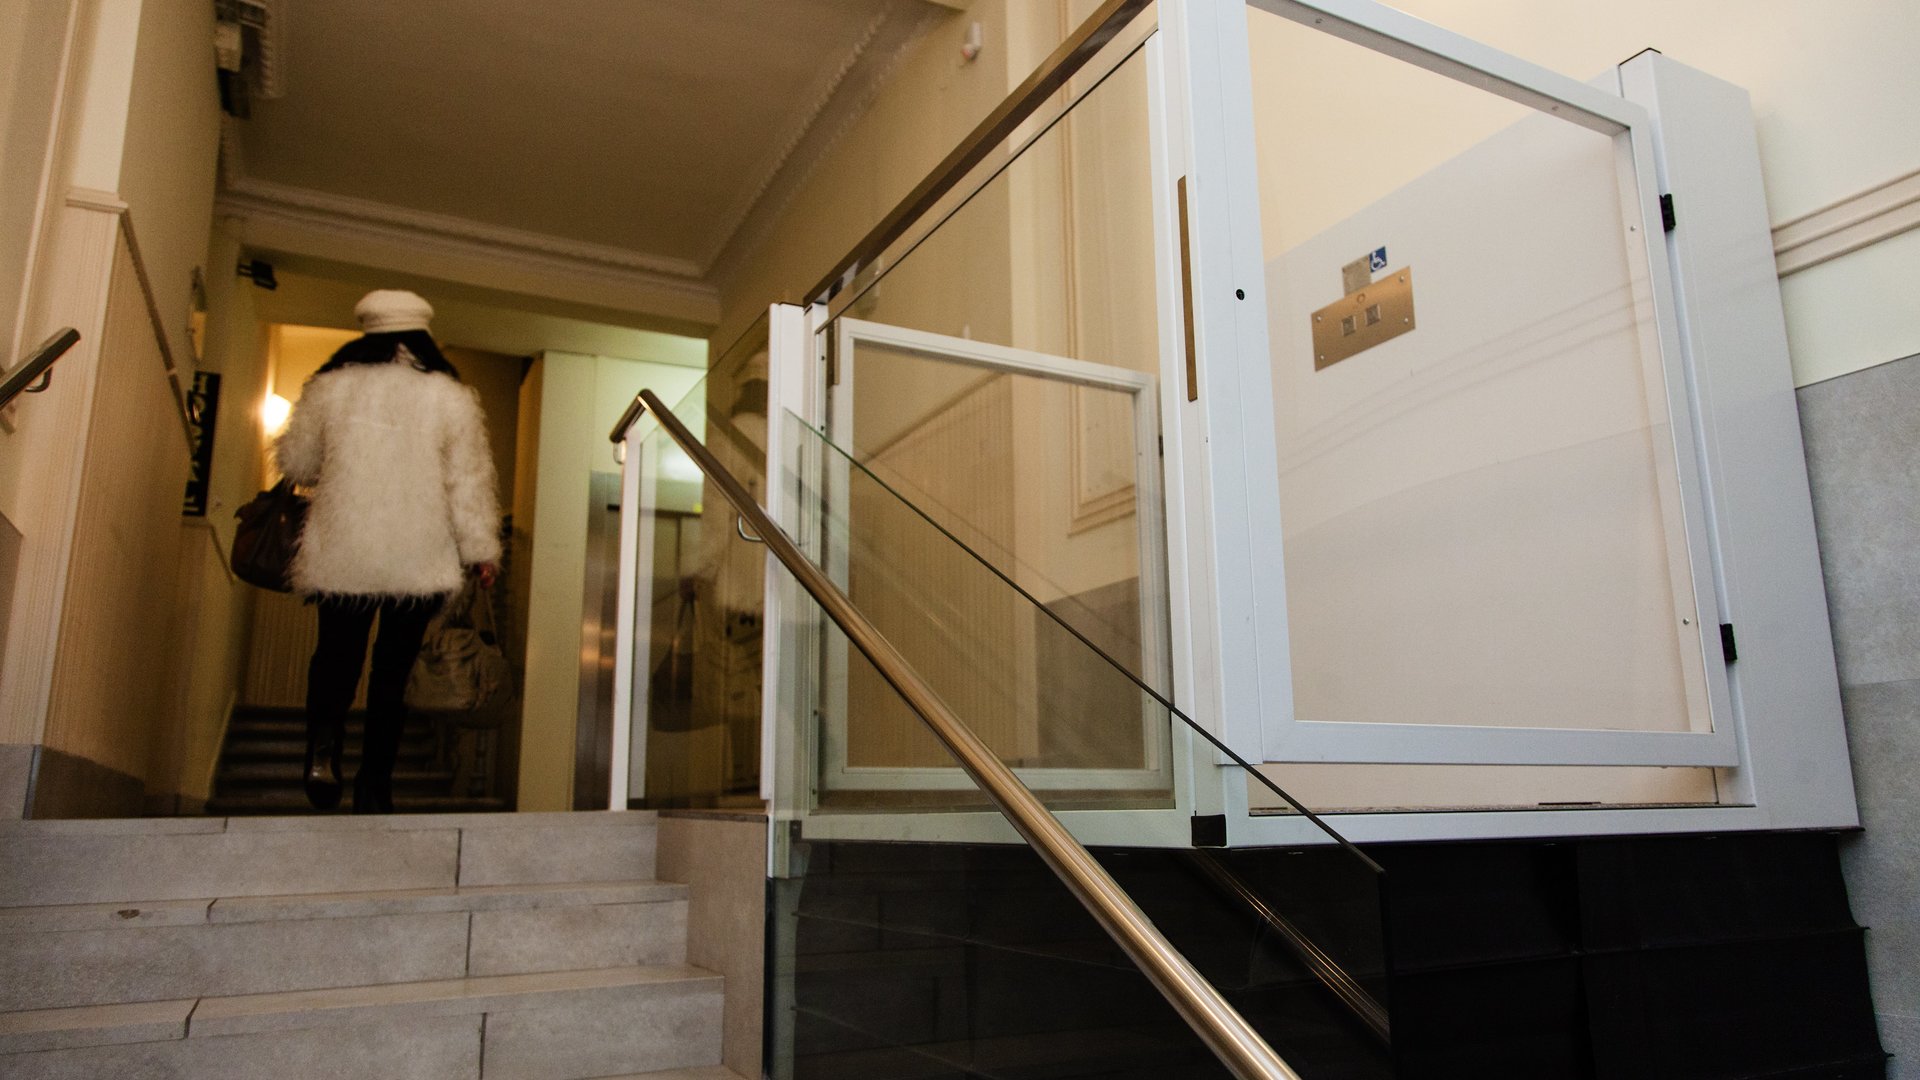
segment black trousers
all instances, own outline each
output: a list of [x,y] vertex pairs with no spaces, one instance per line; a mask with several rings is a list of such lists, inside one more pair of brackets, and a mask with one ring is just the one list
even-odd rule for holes
[[407,714],[403,695],[428,625],[443,601],[439,597],[417,598],[330,597],[318,599],[318,642],[309,666],[307,690],[307,722],[310,736],[331,735],[336,746],[340,745],[346,718],[359,684],[368,638],[377,615],[380,625],[372,656],[361,773],[384,782],[391,777]]

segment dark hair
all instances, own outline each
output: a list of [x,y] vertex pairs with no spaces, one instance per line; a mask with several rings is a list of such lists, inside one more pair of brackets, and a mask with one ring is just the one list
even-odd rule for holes
[[459,373],[447,360],[430,334],[425,329],[366,334],[345,344],[317,371],[316,375],[328,373],[349,365],[386,363],[395,359],[399,347],[404,345],[413,358],[413,366],[419,370],[445,374],[458,381]]

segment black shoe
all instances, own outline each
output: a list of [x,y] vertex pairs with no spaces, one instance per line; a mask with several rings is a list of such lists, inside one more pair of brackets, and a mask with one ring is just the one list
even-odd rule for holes
[[315,810],[330,811],[339,806],[343,787],[339,765],[339,740],[309,734],[303,774],[305,791],[310,804]]

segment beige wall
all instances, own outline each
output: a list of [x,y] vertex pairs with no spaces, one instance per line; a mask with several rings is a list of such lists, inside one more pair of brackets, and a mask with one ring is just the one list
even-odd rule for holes
[[[1045,6],[1032,0],[980,0],[964,13],[955,13],[908,49],[871,109],[859,118],[819,164],[761,243],[720,279],[722,315],[712,341],[724,349],[774,301],[795,302],[889,210],[1007,94],[1012,60],[1008,50],[1009,6]],[[985,40],[991,44],[973,64],[966,63],[954,46],[961,30],[970,21],[981,21]]]
[[183,369],[194,366],[188,333],[192,272],[206,266],[219,138],[219,106],[210,45],[213,28],[212,5],[193,0],[143,0],[118,192],[130,207],[163,330]]
[[[10,73],[20,81],[7,91],[0,166],[6,206],[0,260],[25,254],[25,244],[37,241],[40,261],[32,270],[27,295],[8,290],[6,264],[0,261],[0,344],[11,353],[15,337],[31,346],[64,324],[50,321],[58,300],[36,293],[56,278],[60,253],[49,251],[50,232],[72,187],[127,201],[143,272],[148,275],[174,361],[190,367],[185,331],[191,269],[206,259],[219,118],[210,61],[211,11],[182,0],[32,0],[31,7],[0,31],[0,58],[15,32],[27,34],[35,60],[21,59]],[[0,512],[26,533],[34,523],[21,520],[19,436],[6,441],[17,448],[0,454]],[[23,311],[17,334],[11,329],[15,310]],[[62,39],[70,18],[72,35]]]
[[186,657],[157,645],[154,629],[173,626],[175,607],[173,584],[180,533],[177,520],[187,473],[187,438],[161,358],[129,248],[122,244],[115,263],[87,440],[85,478],[75,528],[43,744],[149,782],[149,760],[168,721],[167,692]]
[[[170,771],[173,791],[183,797],[182,811],[209,797],[221,745],[246,664],[250,629],[257,603],[266,594],[233,578],[226,563],[236,523],[233,513],[260,489],[265,442],[258,411],[269,381],[267,330],[254,315],[252,286],[235,276],[223,274],[208,277],[208,321],[202,369],[221,374],[221,397],[215,432],[207,515],[199,519],[185,519],[179,574],[181,623],[176,634],[188,661],[175,707],[178,711]],[[213,265],[226,265],[239,259],[239,239],[217,221],[207,249]]]
[[[1682,5],[1655,0],[1469,0],[1397,0],[1394,7],[1575,78],[1590,79],[1647,46],[1745,88],[1751,93],[1770,210],[1776,225],[1920,169],[1920,145],[1912,120],[1920,111],[1920,80],[1911,52],[1920,35],[1920,7],[1906,0],[1860,0],[1842,5],[1810,0],[1696,0]],[[1908,233],[1789,277],[1781,283],[1797,384],[1803,385],[1920,352],[1920,314],[1907,283],[1920,277],[1920,233]]]
[[[33,274],[20,336],[35,341],[60,324],[78,327],[84,341],[59,367],[54,391],[22,403],[14,431],[0,436],[0,511],[24,534],[0,686],[0,740],[43,744],[76,788],[64,794],[47,789],[51,774],[42,770],[43,796],[65,813],[139,810],[142,791],[171,792],[183,750],[171,734],[188,667],[187,654],[174,652],[186,589],[178,588],[185,535],[178,516],[188,454],[176,388],[166,369],[192,365],[186,333],[191,271],[207,257],[218,119],[209,48],[211,12],[186,0],[79,0],[71,44],[50,92],[44,70],[20,70],[26,92],[8,101],[7,142],[28,158],[48,143],[34,132],[58,131],[44,203],[48,233]],[[61,53],[57,13],[37,8],[27,26],[33,48]],[[25,190],[24,174],[8,164],[9,190]]]
[[186,363],[190,279],[193,269],[205,262],[211,216],[220,117],[211,50],[213,9],[194,0],[80,0],[81,24],[72,65],[55,191],[71,186],[114,193],[130,204],[144,271],[148,276],[169,348]]
[[0,349],[6,353],[0,364],[10,364],[22,345],[15,339],[29,270],[28,260],[39,225],[43,183],[54,145],[56,110],[66,52],[60,47],[78,11],[72,0],[14,0],[0,24]]
[[522,406],[538,403],[537,441],[520,443],[522,461],[532,456],[534,480],[531,518],[524,526],[516,513],[516,530],[526,527],[528,543],[521,547],[521,573],[528,577],[527,639],[519,779],[519,810],[571,810],[578,695],[590,473],[617,471],[607,434],[640,388],[651,388],[665,400],[675,401],[705,374],[701,369],[673,363],[648,362],[548,351],[536,362]]

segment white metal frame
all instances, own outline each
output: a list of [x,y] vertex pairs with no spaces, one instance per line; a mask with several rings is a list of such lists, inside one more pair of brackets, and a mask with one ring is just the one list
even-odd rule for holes
[[[631,777],[636,770],[631,756],[637,752],[641,757],[636,773],[644,779],[645,739],[633,740],[633,731],[645,729],[646,713],[645,695],[635,695],[636,651],[637,595],[640,566],[653,566],[651,515],[622,510],[617,571],[616,641],[612,704],[612,747],[610,755],[609,809],[622,811],[629,807]],[[614,449],[621,468],[622,507],[638,507],[641,487],[634,432],[629,431]]]
[[[1601,765],[1732,765],[1738,761],[1737,734],[1717,637],[1718,605],[1683,352],[1680,348],[1669,269],[1662,234],[1647,112],[1633,102],[1531,65],[1366,0],[1248,0],[1248,4],[1169,0],[1166,21],[1184,33],[1193,95],[1191,201],[1195,222],[1196,296],[1207,394],[1226,404],[1204,418],[1217,466],[1212,476],[1215,507],[1249,506],[1244,522],[1216,509],[1214,539],[1223,575],[1231,568],[1253,579],[1241,588],[1223,579],[1217,592],[1228,622],[1253,627],[1252,641],[1223,650],[1221,666],[1230,701],[1257,701],[1254,712],[1263,722],[1258,757],[1276,761],[1314,761]],[[1643,353],[1663,360],[1662,407],[1673,425],[1673,451],[1691,581],[1693,642],[1702,656],[1711,721],[1709,730],[1677,732],[1344,722],[1296,716],[1286,670],[1290,654],[1286,613],[1273,417],[1260,414],[1272,399],[1267,367],[1268,345],[1246,6],[1271,12],[1613,137],[1621,166],[1629,246],[1644,254],[1644,293],[1635,299],[1652,307],[1657,339],[1644,343]],[[1244,704],[1228,711],[1230,733]]]
[[[1030,376],[1129,394],[1133,417],[1138,549],[1142,573],[1140,627],[1147,679],[1165,684],[1168,664],[1168,607],[1159,574],[1165,563],[1158,452],[1157,379],[1128,369],[841,316],[822,332],[834,334],[839,380],[829,405],[828,432],[845,434],[853,429],[853,388],[858,379],[860,346],[871,345],[989,371]],[[852,766],[847,761],[846,646],[828,651],[820,783],[827,790],[957,790],[969,784],[958,768],[895,768]],[[1162,789],[1168,786],[1170,765],[1162,736],[1170,717],[1143,692],[1141,726],[1148,759],[1143,770],[1024,768],[1015,771],[1024,781],[1047,790],[1097,790]],[[827,490],[840,495],[850,491],[849,462],[829,452]],[[831,544],[829,574],[842,587],[847,586],[846,543]]]
[[647,437],[658,427],[651,417],[640,417],[612,449],[621,469],[622,507],[617,578],[615,672],[611,707],[613,717],[609,785],[609,809],[621,811],[629,809],[631,799],[645,795],[648,707],[647,694],[635,694],[637,674],[644,669],[635,660],[648,654],[651,646],[651,625],[641,618],[638,593],[642,572],[650,574],[654,559],[657,485],[646,481],[657,474],[660,443],[648,444]]
[[[770,803],[775,822],[804,822],[807,838],[994,843],[1018,842],[1018,836],[998,813],[965,811],[937,813],[815,811],[813,766],[817,753],[812,716],[769,714],[777,741]],[[1110,70],[1140,49],[1148,66],[1148,116],[1155,215],[1153,224],[1162,387],[1173,388],[1183,381],[1183,306],[1177,273],[1179,225],[1175,200],[1175,152],[1184,142],[1180,133],[1182,92],[1167,79],[1166,48],[1158,32],[1157,9],[1150,8],[1108,46],[1109,58],[1095,65]],[[1209,646],[1196,642],[1196,627],[1206,625],[1207,592],[1200,590],[1188,565],[1196,511],[1182,490],[1189,454],[1182,449],[1179,393],[1158,393],[1165,519],[1169,647],[1167,652],[1176,704],[1191,716],[1204,706],[1200,699],[1219,685],[1198,671]],[[1227,808],[1219,771],[1205,765],[1204,742],[1177,722],[1172,725],[1173,806],[1162,810],[1065,810],[1058,815],[1079,840],[1093,845],[1186,846],[1192,842],[1191,816],[1221,813]],[[855,281],[829,304],[817,304],[807,312],[804,330],[784,345],[776,338],[774,363],[788,374],[775,377],[773,399],[822,428],[829,412],[824,329],[871,281]],[[796,625],[791,615],[806,599],[787,593],[781,648],[806,650],[805,636],[816,628]],[[1045,129],[1030,126],[980,170],[981,184],[1011,160]],[[976,187],[959,189],[928,217],[942,221],[962,206]],[[819,558],[819,537],[805,534],[805,524],[789,517],[776,519],[795,528],[802,547]],[[770,574],[770,588],[798,589],[788,582]],[[794,390],[790,397],[779,391],[782,377]],[[770,467],[770,475],[781,475],[781,463]],[[785,872],[776,851],[775,873]],[[1205,436],[1193,431],[1191,438],[1203,445]]]
[[[1770,272],[1767,221],[1749,102],[1741,90],[1647,51],[1583,92],[1557,80],[1571,100],[1623,102],[1645,114],[1632,125],[1640,205],[1650,210],[1657,191],[1674,193],[1680,226],[1649,250],[1663,322],[1662,354],[1683,367],[1684,383],[1668,382],[1676,416],[1690,419],[1694,430],[1674,451],[1697,488],[1688,507],[1688,543],[1710,548],[1711,577],[1700,581],[1701,629],[1732,620],[1740,633],[1740,662],[1714,665],[1733,721],[1716,723],[1715,736],[1733,743],[1718,756],[1721,805],[1341,814],[1334,822],[1357,841],[1431,840],[1853,826],[1857,819],[1777,286]],[[1439,46],[1516,99],[1544,73],[1385,9],[1351,0],[1310,4],[1252,1],[1261,8],[1339,17],[1341,36],[1392,34],[1419,47]],[[1246,783],[1226,784],[1231,844],[1280,845],[1319,843],[1315,829],[1295,816],[1249,816]],[[1659,236],[1650,213],[1641,213],[1643,236]]]
[[[1251,4],[1619,138],[1631,173],[1623,191],[1639,236],[1660,238],[1657,193],[1679,191],[1683,227],[1645,248],[1645,303],[1656,310],[1667,406],[1676,424],[1673,450],[1714,716],[1712,732],[1490,731],[1449,726],[1325,724],[1293,717],[1290,671],[1259,658],[1288,655],[1284,574],[1263,572],[1256,537],[1281,535],[1263,281],[1244,0],[1158,0],[1144,47],[1149,60],[1162,366],[1168,563],[1176,704],[1249,759],[1407,761],[1406,740],[1423,743],[1412,759],[1522,764],[1677,764],[1718,766],[1722,806],[1339,814],[1336,824],[1355,841],[1424,840],[1850,826],[1857,822],[1777,294],[1770,277],[1732,288],[1714,276],[1749,222],[1729,222],[1736,208],[1766,224],[1744,95],[1650,53],[1621,68],[1619,90],[1575,82],[1365,0],[1251,0]],[[1187,845],[1190,815],[1224,813],[1231,844],[1318,844],[1326,838],[1300,817],[1250,815],[1246,778],[1182,728],[1175,727],[1175,809],[1067,812],[1060,816],[1085,843]],[[806,835],[822,839],[1014,842],[1013,831],[993,813],[813,813],[804,719],[788,716],[768,726],[781,738],[771,785],[776,819],[806,821]],[[817,423],[827,416],[818,331],[854,297],[811,308],[793,338],[805,387],[787,407]],[[1181,285],[1164,268],[1178,265],[1179,221],[1172,190],[1187,178],[1199,400],[1184,400]],[[1741,660],[1727,670],[1710,629],[1738,619]],[[1703,295],[1717,298],[1710,314],[1690,310]]]

